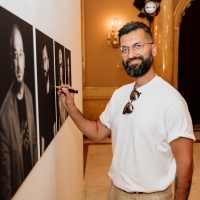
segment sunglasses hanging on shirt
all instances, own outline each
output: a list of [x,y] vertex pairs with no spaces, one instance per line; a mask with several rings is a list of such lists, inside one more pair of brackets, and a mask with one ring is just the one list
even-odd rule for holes
[[141,93],[136,90],[136,88],[134,88],[130,95],[130,99],[126,105],[125,106],[123,110],[122,114],[128,114],[132,113],[132,112],[134,108],[132,104],[132,101],[137,100],[139,97]]

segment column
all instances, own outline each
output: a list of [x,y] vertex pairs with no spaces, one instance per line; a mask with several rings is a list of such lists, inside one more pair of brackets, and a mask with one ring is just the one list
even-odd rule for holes
[[157,45],[157,56],[155,57],[154,66],[156,73],[169,83],[173,85],[173,4],[172,0],[162,0],[160,4],[160,10],[159,14],[155,17],[153,22],[152,25],[152,30],[155,44]]

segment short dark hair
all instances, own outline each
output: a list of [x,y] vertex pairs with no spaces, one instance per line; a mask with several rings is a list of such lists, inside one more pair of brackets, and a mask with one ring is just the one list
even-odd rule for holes
[[129,33],[138,29],[142,29],[145,33],[146,36],[150,42],[153,42],[153,37],[150,29],[147,25],[142,22],[137,21],[133,22],[135,21],[130,21],[132,22],[129,22],[122,27],[118,32],[118,36],[120,41],[121,36]]

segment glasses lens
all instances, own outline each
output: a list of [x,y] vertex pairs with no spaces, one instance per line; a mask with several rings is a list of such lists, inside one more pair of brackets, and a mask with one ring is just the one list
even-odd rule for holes
[[121,56],[127,56],[129,51],[129,48],[123,47],[122,46],[119,50]]
[[143,43],[138,43],[134,45],[132,46],[134,47],[132,47],[136,53],[141,53],[143,51],[144,45]]
[[123,110],[123,114],[128,113],[130,114],[130,112],[131,114],[134,108],[132,104],[128,102],[125,106]]
[[130,100],[125,106],[122,113],[124,114],[128,113],[129,114],[130,112],[131,114],[134,108],[132,104],[131,104],[133,100],[137,100],[139,97],[141,93],[140,93],[134,88],[130,95]]
[[139,98],[140,94],[135,88],[131,93],[130,95],[130,99],[133,100],[137,100]]

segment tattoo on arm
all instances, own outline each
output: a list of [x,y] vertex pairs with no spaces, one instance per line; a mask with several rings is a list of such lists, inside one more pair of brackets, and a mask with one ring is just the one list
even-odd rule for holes
[[190,192],[191,186],[192,181],[190,179],[188,182],[188,187],[186,189],[186,193],[185,200],[187,200],[189,196]]
[[[183,200],[188,200],[188,199],[190,192],[192,182],[190,179],[188,182],[188,186],[185,190],[185,199]],[[175,176],[175,190],[179,189],[178,188],[178,178],[179,177]]]
[[178,188],[178,178],[179,177],[175,176],[175,190],[179,189]]

